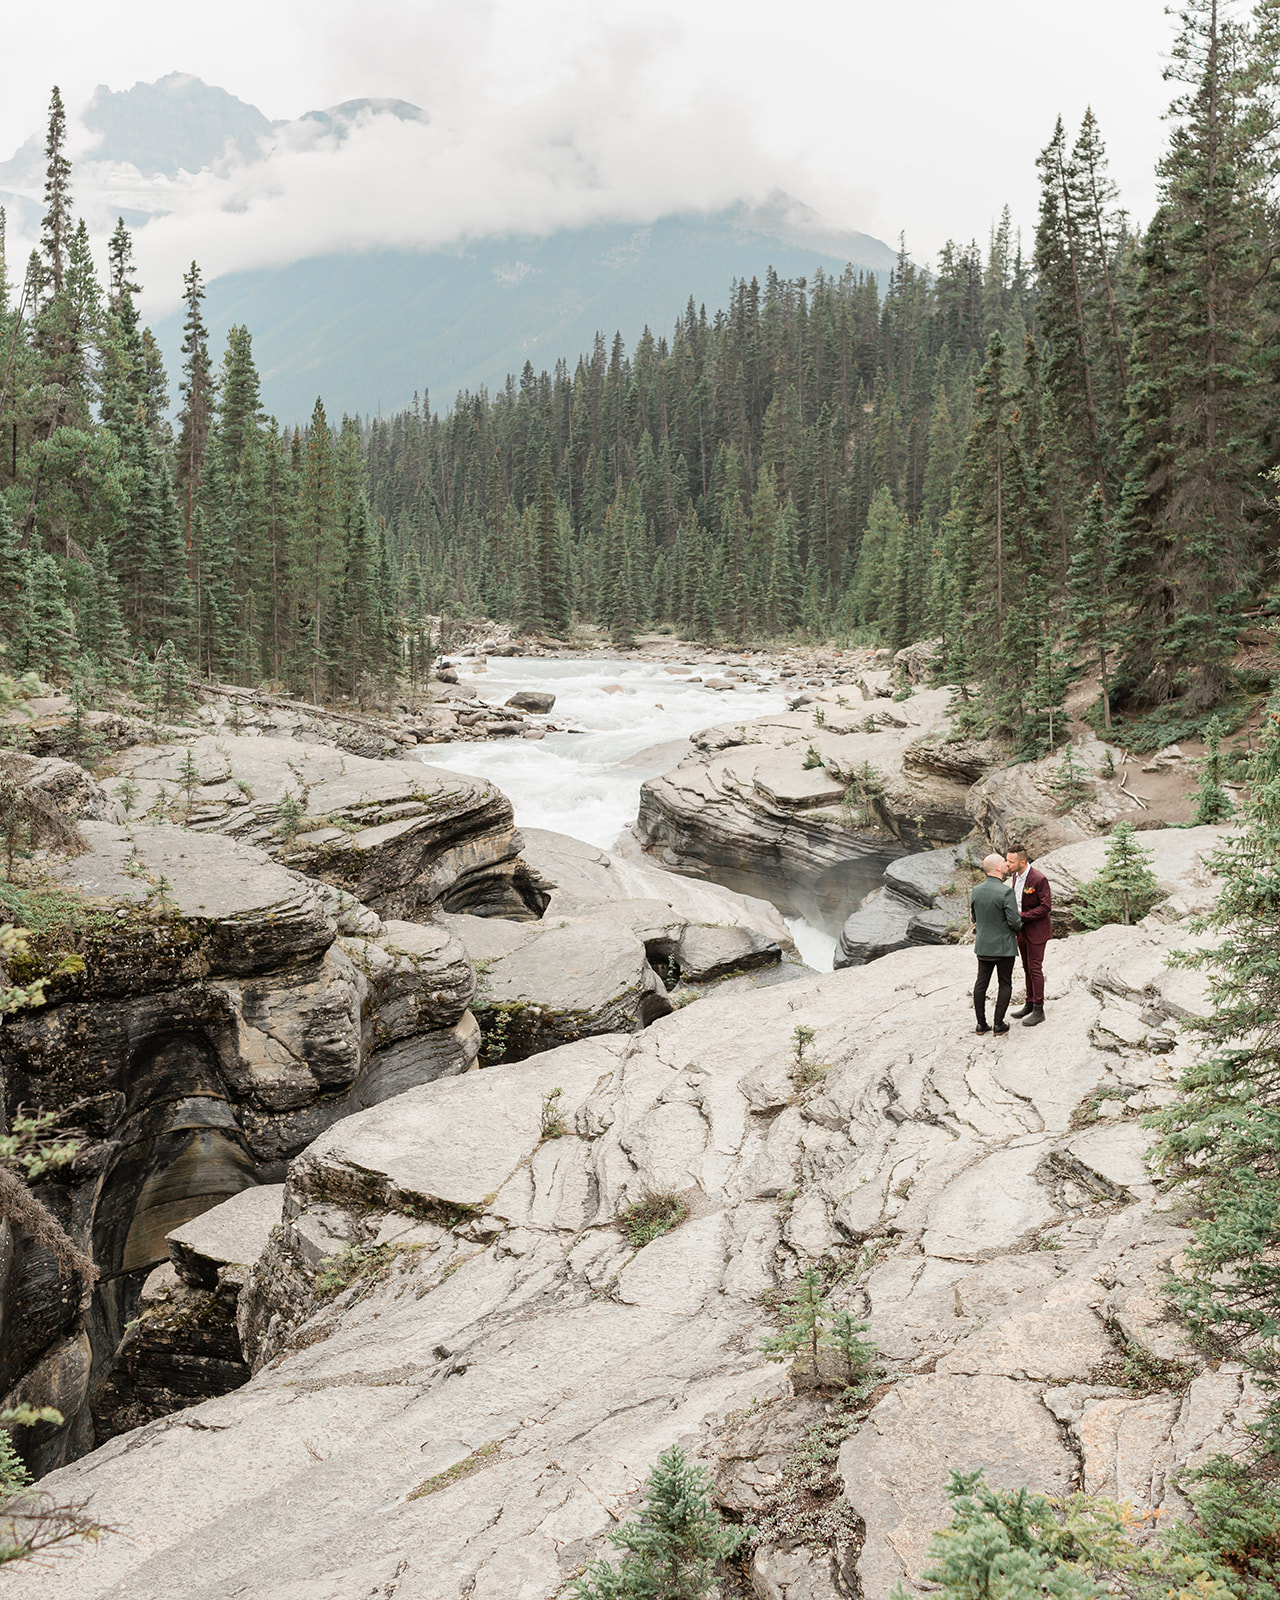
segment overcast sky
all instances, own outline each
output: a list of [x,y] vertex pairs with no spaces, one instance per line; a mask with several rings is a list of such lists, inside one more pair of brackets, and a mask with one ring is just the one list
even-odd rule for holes
[[168,274],[179,259],[199,256],[207,274],[361,242],[442,242],[466,232],[543,229],[605,216],[644,219],[681,206],[714,206],[781,187],[817,208],[831,223],[895,240],[902,231],[915,258],[929,261],[947,238],[982,237],[1006,200],[1029,241],[1036,214],[1035,158],[1060,112],[1073,128],[1091,103],[1110,148],[1112,172],[1135,219],[1149,217],[1168,89],[1160,74],[1172,34],[1160,0],[913,0],[895,5],[854,0],[810,0],[806,5],[716,0],[378,0],[223,0],[213,9],[137,0],[122,8],[64,0],[54,28],[39,7],[12,8],[6,19],[5,95],[0,100],[0,158],[43,125],[50,84],[59,83],[70,108],[84,103],[99,82],[117,90],[179,70],[224,87],[276,119],[359,96],[400,96],[425,108],[432,123],[353,141],[326,166],[281,160],[246,187],[243,174],[187,186],[141,256]]

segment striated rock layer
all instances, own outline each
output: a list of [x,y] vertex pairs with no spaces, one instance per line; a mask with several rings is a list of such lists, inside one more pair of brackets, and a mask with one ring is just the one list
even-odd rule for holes
[[168,1256],[167,1234],[228,1196],[283,1173],[284,1163],[334,1120],[414,1084],[466,1070],[479,1050],[479,1030],[469,1009],[476,978],[462,946],[446,928],[384,921],[349,895],[289,870],[246,843],[174,827],[85,822],[80,826],[86,850],[58,870],[63,888],[77,892],[63,914],[78,925],[79,953],[51,969],[38,936],[21,980],[48,972],[45,1004],[11,1016],[0,1036],[0,1074],[8,1111],[23,1105],[48,1111],[83,1140],[74,1162],[42,1182],[39,1194],[92,1253],[103,1279],[89,1304],[49,1254],[23,1238],[15,1242],[0,1289],[0,1395],[59,1407],[67,1422],[23,1436],[36,1469],[49,1468],[110,1432],[120,1401],[94,1415],[96,1388],[136,1309],[144,1278]]
[[[784,1462],[815,1407],[755,1352],[777,1294],[810,1262],[827,1270],[835,1305],[868,1316],[889,1370],[865,1420],[842,1444],[838,1479],[855,1529],[821,1548],[765,1547],[753,1562],[758,1592],[886,1600],[900,1580],[917,1593],[930,1531],[944,1520],[947,1470],[985,1466],[992,1482],[1055,1491],[1080,1483],[1179,1516],[1175,1468],[1237,1444],[1261,1401],[1238,1366],[1207,1367],[1167,1317],[1161,1286],[1188,1238],[1146,1167],[1139,1112],[1164,1102],[1188,1050],[1181,1023],[1206,1005],[1199,978],[1164,965],[1186,928],[1155,923],[1064,939],[1049,950],[1046,1025],[996,1042],[970,1032],[971,952],[942,946],[904,950],[866,967],[699,1003],[632,1035],[587,1039],[518,1062],[420,1086],[333,1125],[289,1168],[281,1223],[238,1297],[242,1352],[256,1372],[246,1387],[118,1438],[45,1482],[122,1531],[41,1571],[12,1574],[15,1596],[104,1600],[154,1593],[170,1600],[337,1600],[375,1592],[406,1600],[551,1600],[631,1509],[658,1453],[677,1441],[709,1461],[726,1506],[767,1511]],[[667,1192],[683,1197],[687,1219],[636,1251],[617,1226],[631,1204]],[[1137,1346],[1173,1362],[1168,1389],[1139,1396],[1117,1382],[1119,1349]],[[794,1082],[796,1024],[815,1030],[809,1070]],[[546,1098],[556,1090],[559,1124],[544,1137]]]
[[[228,734],[193,738],[187,745],[135,746],[122,753],[117,763],[137,789],[134,812],[251,843],[311,877],[341,888],[385,917],[412,918],[442,909],[517,916],[537,914],[521,899],[517,861],[520,845],[508,799],[488,781],[426,766],[363,758],[329,746],[279,739]],[[286,824],[286,805],[296,808],[292,826]]]
[[836,934],[849,908],[875,887],[888,863],[908,851],[961,841],[974,825],[967,809],[968,789],[995,761],[987,746],[946,738],[948,689],[917,690],[901,702],[890,698],[888,674],[867,674],[859,702],[827,689],[805,708],[773,717],[717,726],[694,736],[692,753],[673,770],[643,784],[636,830],[645,848],[669,870],[717,880],[743,892],[767,896],[784,909]]

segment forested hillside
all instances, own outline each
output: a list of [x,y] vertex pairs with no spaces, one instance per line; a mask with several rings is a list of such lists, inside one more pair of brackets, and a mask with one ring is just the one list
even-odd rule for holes
[[690,307],[671,332],[646,333],[632,351],[598,336],[593,351],[433,411],[427,398],[389,420],[340,418],[342,396],[319,400],[307,429],[284,432],[262,414],[249,329],[236,327],[220,357],[208,348],[200,268],[191,266],[176,425],[168,424],[167,377],[140,315],[123,224],[100,285],[84,226],[75,222],[60,99],[51,108],[42,250],[0,283],[0,619],[11,668],[148,686],[161,649],[203,676],[277,681],[318,700],[419,671],[431,616],[481,613],[563,636],[576,620],[603,623],[619,643],[655,624],[733,643],[784,636],[941,641],[940,674],[979,686],[973,713],[1035,750],[1073,675],[1097,673],[1103,721],[1116,709],[1194,715],[1247,689],[1231,665],[1245,614],[1267,608],[1276,592],[1277,334],[1274,21],[1267,5],[1250,25],[1223,20],[1215,0],[1193,0],[1172,61],[1179,84],[1155,217],[1135,232],[1120,209],[1096,121],[1054,131],[1039,160],[1043,198],[1033,245],[1022,250],[1007,213],[984,247],[948,245],[929,274],[902,253],[883,290],[866,274],[735,283],[722,312]]

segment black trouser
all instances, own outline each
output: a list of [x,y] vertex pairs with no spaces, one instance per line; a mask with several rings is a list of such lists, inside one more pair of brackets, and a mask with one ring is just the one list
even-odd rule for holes
[[1003,1026],[1012,991],[1012,973],[1015,956],[1011,955],[1007,957],[993,958],[978,957],[978,975],[973,992],[975,1014],[979,1025],[986,1026],[986,998],[993,971],[998,975],[994,1023],[995,1028]]

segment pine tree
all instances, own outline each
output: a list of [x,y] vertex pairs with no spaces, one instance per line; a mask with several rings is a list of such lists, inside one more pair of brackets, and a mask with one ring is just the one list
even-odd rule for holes
[[299,682],[306,685],[313,703],[320,701],[322,671],[326,660],[328,615],[333,579],[341,558],[332,438],[322,401],[317,399],[307,436],[295,512],[292,565],[297,584],[296,674]]
[[1242,68],[1252,40],[1241,26],[1226,19],[1219,0],[1186,0],[1170,73],[1188,87],[1173,103],[1174,131],[1159,169],[1160,206],[1147,243],[1135,301],[1135,345],[1120,570],[1134,621],[1126,647],[1127,666],[1148,700],[1160,703],[1187,691],[1189,709],[1212,706],[1227,690],[1253,526],[1264,511],[1260,480],[1264,425],[1256,376],[1259,296],[1265,277],[1259,221],[1264,200],[1271,124],[1263,103],[1267,75]]
[[890,620],[899,549],[905,538],[904,522],[888,488],[883,486],[876,493],[871,504],[866,528],[859,546],[852,584],[852,600],[858,622],[865,625],[887,624]]
[[1227,728],[1220,718],[1212,717],[1206,725],[1204,735],[1207,751],[1201,770],[1200,780],[1194,795],[1195,803],[1192,819],[1194,825],[1211,825],[1220,823],[1230,817],[1234,809],[1223,784],[1223,760],[1221,747]]
[[42,284],[47,301],[60,294],[64,287],[70,239],[73,228],[70,187],[71,166],[65,154],[66,132],[66,116],[59,88],[54,86],[51,96],[45,152],[47,164],[44,197],[45,208],[41,232],[41,250],[44,260]]
[[[1218,940],[1182,957],[1183,963],[1207,972],[1213,1012],[1194,1022],[1205,1047],[1180,1078],[1178,1100],[1159,1115],[1162,1164],[1196,1193],[1195,1246],[1185,1254],[1189,1269],[1175,1288],[1175,1297],[1193,1329],[1225,1351],[1248,1347],[1248,1361],[1274,1374],[1280,1366],[1280,1193],[1275,1159],[1280,1143],[1280,776],[1280,696],[1268,704],[1259,750],[1250,764],[1242,824],[1208,862],[1223,883],[1213,908],[1195,927],[1219,935]],[[1272,1449],[1280,1444],[1280,1409],[1273,1400],[1265,1424]]]
[[118,586],[111,570],[109,552],[105,539],[100,538],[91,549],[86,585],[80,602],[77,629],[80,643],[98,663],[113,670],[123,663],[128,654],[129,642],[121,611]]
[[720,1565],[738,1549],[746,1533],[724,1523],[714,1505],[711,1479],[705,1468],[689,1463],[682,1449],[673,1447],[662,1454],[645,1483],[645,1503],[638,1516],[609,1533],[610,1543],[625,1553],[617,1570],[604,1561],[594,1562],[572,1587],[579,1600],[706,1600],[714,1586]]
[[54,675],[72,659],[75,621],[67,601],[65,585],[56,560],[44,551],[33,548],[22,553],[21,601],[12,657],[14,666],[23,671],[35,671],[46,676]]
[[1073,539],[1071,559],[1067,574],[1067,608],[1073,627],[1073,635],[1093,653],[1098,665],[1104,729],[1109,732],[1112,725],[1107,654],[1116,642],[1119,621],[1113,590],[1112,522],[1099,487],[1095,485]]
[[1133,824],[1121,821],[1113,829],[1103,868],[1094,878],[1080,885],[1074,907],[1075,918],[1086,928],[1096,928],[1106,923],[1119,922],[1127,926],[1143,918],[1160,897],[1160,886],[1151,868],[1152,854],[1140,845]]
[[784,1359],[791,1356],[807,1356],[810,1375],[816,1380],[819,1374],[819,1350],[823,1341],[823,1323],[828,1311],[820,1274],[816,1267],[809,1267],[800,1277],[793,1293],[781,1308],[782,1328],[778,1335],[767,1336],[760,1341],[759,1350],[771,1359]]
[[567,631],[569,623],[569,605],[565,579],[563,558],[556,515],[556,504],[550,444],[543,447],[540,465],[536,535],[536,565],[539,591],[538,612],[545,625],[554,632],[561,634]]
[[182,349],[184,374],[179,386],[184,398],[178,421],[180,429],[176,455],[176,482],[182,505],[183,527],[189,553],[191,549],[196,506],[201,484],[211,418],[212,386],[207,329],[203,321],[202,306],[205,293],[200,269],[194,259],[183,280],[186,309]]

